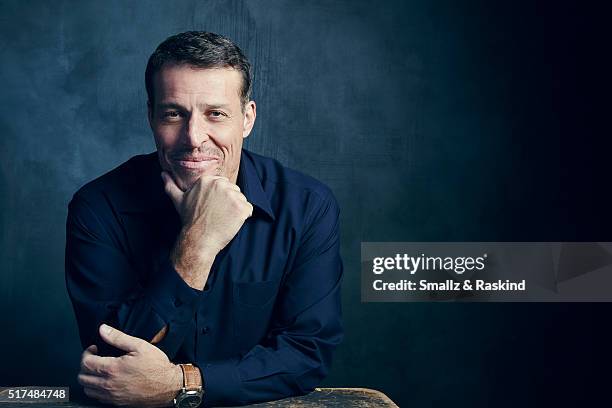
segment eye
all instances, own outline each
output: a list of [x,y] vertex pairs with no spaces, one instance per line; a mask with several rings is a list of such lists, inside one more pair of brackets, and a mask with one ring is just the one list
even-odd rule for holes
[[171,111],[166,111],[162,113],[162,116],[164,120],[175,120],[180,119],[181,115],[182,114],[178,111],[175,110]]
[[224,112],[216,110],[212,111],[210,111],[209,114],[213,119],[217,119],[222,118],[226,116],[227,116]]

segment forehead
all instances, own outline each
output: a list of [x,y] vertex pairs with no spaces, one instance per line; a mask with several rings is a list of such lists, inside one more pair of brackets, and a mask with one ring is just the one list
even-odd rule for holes
[[184,64],[165,64],[154,77],[155,99],[158,104],[170,100],[175,102],[193,100],[204,101],[213,99],[218,102],[231,103],[240,103],[240,93],[242,85],[242,76],[238,70],[231,68],[200,68]]

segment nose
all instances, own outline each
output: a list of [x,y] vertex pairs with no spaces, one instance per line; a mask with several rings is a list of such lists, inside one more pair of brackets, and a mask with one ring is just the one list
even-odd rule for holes
[[206,121],[198,114],[192,113],[189,118],[185,126],[184,131],[184,143],[189,147],[196,148],[200,146],[209,139],[208,131],[209,131]]

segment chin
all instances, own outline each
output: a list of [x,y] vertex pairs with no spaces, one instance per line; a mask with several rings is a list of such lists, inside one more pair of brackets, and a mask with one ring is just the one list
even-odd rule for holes
[[183,192],[187,191],[192,188],[194,184],[198,181],[201,176],[202,175],[182,176],[178,176],[174,172],[173,177],[177,185]]
[[221,168],[210,171],[201,172],[183,171],[178,172],[174,171],[172,172],[172,176],[180,189],[185,192],[192,188],[195,183],[203,176],[212,176],[221,175],[222,173]]

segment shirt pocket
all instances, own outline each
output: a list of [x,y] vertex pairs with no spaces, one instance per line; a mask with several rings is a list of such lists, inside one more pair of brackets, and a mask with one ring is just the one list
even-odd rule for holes
[[237,347],[241,353],[245,353],[258,344],[264,339],[268,331],[273,315],[274,304],[277,297],[279,282],[278,280],[263,281],[247,282],[243,281],[233,282],[233,307],[235,315],[234,318],[234,340]]

